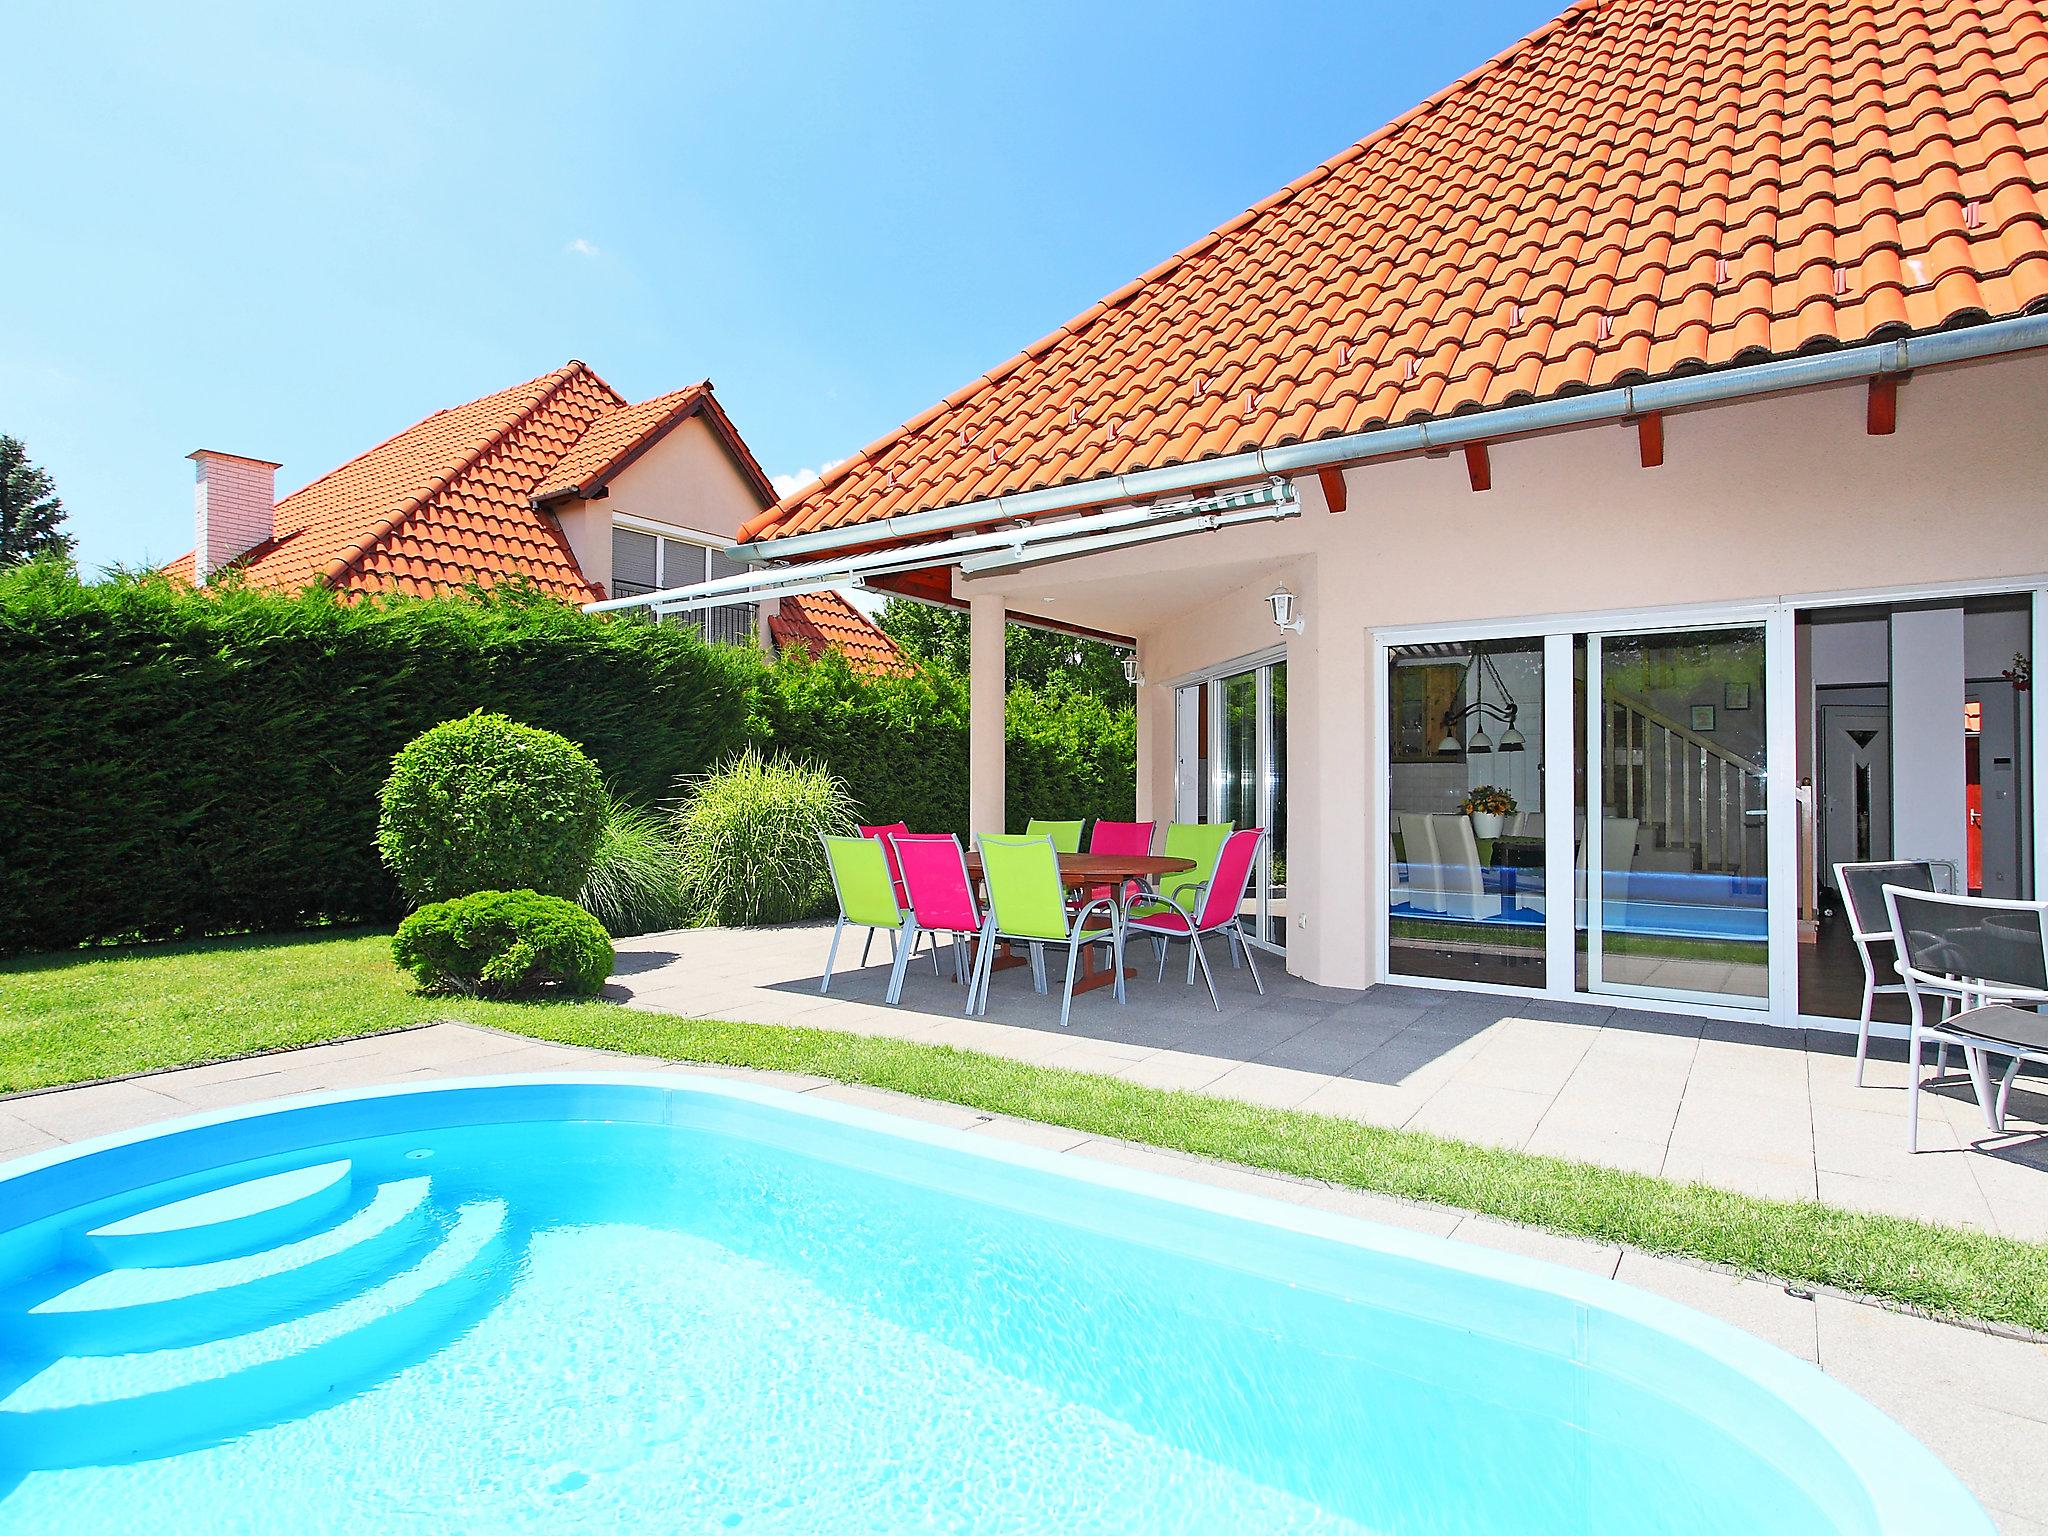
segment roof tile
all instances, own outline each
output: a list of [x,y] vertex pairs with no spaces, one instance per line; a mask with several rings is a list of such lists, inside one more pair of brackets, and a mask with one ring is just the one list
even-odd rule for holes
[[754,539],[830,528],[992,496],[1617,382],[2042,308],[2048,297],[2048,26],[2032,0],[1585,0],[1526,40],[1179,252],[755,519],[741,531]]

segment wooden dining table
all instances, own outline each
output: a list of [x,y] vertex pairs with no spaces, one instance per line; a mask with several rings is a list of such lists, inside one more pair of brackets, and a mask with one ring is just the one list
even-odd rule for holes
[[[1126,882],[1134,880],[1156,881],[1163,876],[1191,871],[1197,866],[1192,859],[1159,855],[1129,855],[1086,853],[1062,853],[1057,856],[1061,882],[1070,890],[1085,890],[1106,886],[1119,891]],[[1077,995],[1115,981],[1113,965],[1097,966],[1092,942],[1081,946],[1081,970],[1072,988]],[[1029,964],[1027,956],[1012,952],[997,955],[992,965],[996,970]],[[964,856],[969,877],[980,884],[984,877],[979,851],[971,851]],[[1098,918],[1090,925],[1106,927],[1106,921]],[[1135,967],[1126,967],[1125,976],[1135,976]]]

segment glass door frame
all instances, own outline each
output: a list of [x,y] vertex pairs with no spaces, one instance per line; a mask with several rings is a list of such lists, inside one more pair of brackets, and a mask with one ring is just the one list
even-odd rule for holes
[[[1372,632],[1373,664],[1378,698],[1369,771],[1382,837],[1391,821],[1390,747],[1384,722],[1393,649],[1406,644],[1541,637],[1544,647],[1544,713],[1560,727],[1544,730],[1543,761],[1547,887],[1560,896],[1545,905],[1545,986],[1539,990],[1393,974],[1386,892],[1378,881],[1370,905],[1375,981],[1610,1005],[1742,1019],[1796,1023],[1797,895],[1796,722],[1793,627],[1795,602],[1720,604],[1411,626]],[[1766,829],[1768,992],[1763,1008],[1719,999],[1682,999],[1580,990],[1577,980],[1576,816],[1583,812],[1597,826],[1600,809],[1583,802],[1598,797],[1596,678],[1588,676],[1586,701],[1574,699],[1574,642],[1595,634],[1627,634],[1760,625],[1765,642]],[[1563,726],[1577,720],[1587,727],[1583,753],[1577,731]],[[1367,867],[1385,869],[1384,854],[1375,850]]]
[[[1168,685],[1174,692],[1176,820],[1211,820],[1222,803],[1226,765],[1224,754],[1225,706],[1224,691],[1227,680],[1249,674],[1256,680],[1254,773],[1256,826],[1275,827],[1275,803],[1286,794],[1286,786],[1278,781],[1274,736],[1272,668],[1289,660],[1284,643],[1178,678]],[[1187,743],[1181,698],[1183,689],[1206,689],[1208,726],[1204,747],[1208,774],[1199,783],[1190,776],[1182,759]],[[1267,938],[1272,926],[1272,850],[1270,838],[1262,845],[1251,894],[1255,904],[1255,930],[1245,932],[1246,941],[1272,954],[1285,955],[1285,947]],[[1192,808],[1178,801],[1192,786],[1201,802]]]
[[[1775,1013],[1786,997],[1796,1000],[1796,964],[1782,965],[1786,945],[1797,943],[1797,805],[1780,805],[1788,782],[1796,778],[1793,609],[1778,604],[1759,617],[1698,619],[1654,624],[1635,623],[1577,631],[1562,637],[1569,644],[1584,639],[1586,671],[1582,718],[1584,803],[1573,808],[1587,817],[1585,890],[1587,977],[1583,996],[1670,1003],[1689,1008],[1752,1016]],[[1603,667],[1605,640],[1731,629],[1760,629],[1764,642],[1764,804],[1767,972],[1767,993],[1751,1003],[1732,993],[1695,992],[1614,981],[1602,976],[1604,871],[1596,867],[1592,828],[1604,817],[1606,697]],[[1792,823],[1789,849],[1780,849],[1777,833],[1785,823]],[[1790,771],[1777,771],[1781,747],[1792,754]],[[1576,982],[1576,914],[1574,910],[1574,972]],[[1788,851],[1792,863],[1779,862]]]

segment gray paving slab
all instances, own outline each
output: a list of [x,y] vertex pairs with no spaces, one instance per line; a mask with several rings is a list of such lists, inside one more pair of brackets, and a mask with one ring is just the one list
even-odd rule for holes
[[[1057,1029],[1057,997],[1034,994],[1020,972],[1002,972],[987,1021],[961,1018],[957,986],[933,979],[921,958],[900,1008],[879,1003],[886,967],[842,971],[822,1006],[814,991],[826,941],[821,924],[770,930],[702,930],[625,941],[621,985],[635,1006],[883,1034],[1104,1071],[1139,1083],[1311,1110],[1710,1183],[1757,1195],[1814,1199],[1824,1181],[1846,1205],[2037,1238],[2048,1235],[2048,1085],[2017,1094],[2009,1136],[1989,1136],[1958,1072],[1922,1101],[1924,1156],[1905,1153],[1906,1064],[1888,1043],[1872,1057],[1866,1088],[1855,1085],[1851,1043],[1834,1034],[1623,1008],[1385,984],[1358,993],[1310,986],[1268,963],[1264,999],[1244,972],[1217,965],[1222,1013],[1172,965],[1162,985],[1144,952],[1134,953],[1126,1007],[1099,991],[1077,1001],[1069,1030]],[[1942,1153],[1968,1164],[1965,1176],[1924,1166]],[[1145,1047],[1143,1059],[1118,1066],[1121,1047]]]

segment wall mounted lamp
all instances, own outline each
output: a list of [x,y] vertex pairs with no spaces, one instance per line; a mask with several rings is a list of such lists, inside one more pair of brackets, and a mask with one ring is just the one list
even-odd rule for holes
[[1296,596],[1282,583],[1266,598],[1271,608],[1273,621],[1280,630],[1300,634],[1305,630],[1305,619],[1296,615]]

